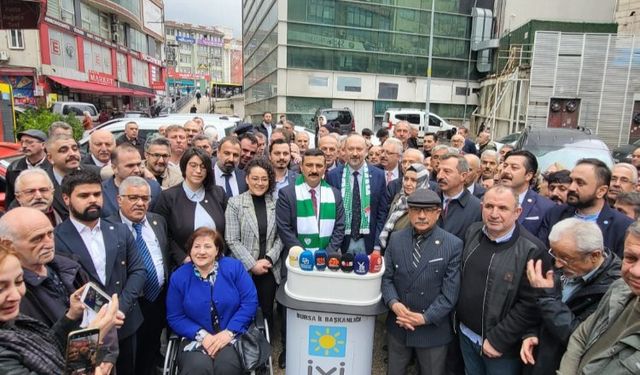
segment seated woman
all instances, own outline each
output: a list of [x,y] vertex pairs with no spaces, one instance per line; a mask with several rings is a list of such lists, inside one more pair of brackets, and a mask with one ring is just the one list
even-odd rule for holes
[[277,287],[280,282],[280,255],[284,246],[277,233],[276,220],[276,203],[271,193],[275,185],[275,174],[270,163],[264,159],[254,159],[248,163],[245,169],[248,191],[230,199],[225,214],[226,227],[225,238],[233,256],[242,262],[246,270],[250,272],[257,290],[260,306],[271,327],[273,327],[273,314],[274,300]]
[[409,166],[403,176],[402,187],[401,191],[393,198],[390,208],[387,220],[380,235],[381,249],[384,253],[391,232],[403,229],[409,226],[410,222],[407,214],[408,212],[407,197],[418,189],[429,189],[429,171],[423,164],[415,163]]
[[[78,329],[84,308],[80,300],[83,287],[70,296],[70,307],[66,314],[50,328],[43,323],[20,313],[20,302],[26,291],[21,265],[14,250],[6,243],[0,241],[0,374],[63,374],[65,367],[65,356],[68,334],[73,330]],[[89,324],[89,328],[99,328],[101,341],[107,332],[117,325],[122,325],[123,319],[118,313],[118,297],[114,294],[108,307],[104,306],[94,320]],[[98,367],[96,375],[103,374]]]
[[218,374],[231,375],[244,373],[239,356],[230,343],[236,336],[245,332],[254,319],[258,304],[256,289],[249,275],[240,261],[222,255],[223,241],[218,232],[206,227],[200,227],[192,234],[186,244],[192,263],[184,264],[172,274],[167,293],[167,316],[168,324],[175,333],[183,338],[178,359],[180,374]]
[[183,183],[162,191],[153,211],[164,217],[167,223],[168,235],[170,241],[169,250],[174,266],[178,266],[191,260],[187,256],[188,249],[184,245],[195,229],[202,227],[209,227],[224,235],[225,225],[224,213],[226,208],[227,199],[223,189],[214,184],[214,177],[211,160],[204,151],[194,148],[188,148],[180,159],[180,167],[184,179]]

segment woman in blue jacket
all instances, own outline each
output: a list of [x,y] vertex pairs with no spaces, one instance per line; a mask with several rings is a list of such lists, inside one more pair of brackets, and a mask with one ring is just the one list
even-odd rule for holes
[[223,242],[222,237],[215,231],[206,227],[200,227],[191,236],[186,244],[192,262],[183,265],[172,274],[167,294],[167,318],[169,325],[174,332],[183,338],[178,359],[180,374],[244,374],[239,356],[231,344],[236,337],[245,332],[254,319],[258,303],[256,290],[251,278],[240,261],[232,258],[222,256]]

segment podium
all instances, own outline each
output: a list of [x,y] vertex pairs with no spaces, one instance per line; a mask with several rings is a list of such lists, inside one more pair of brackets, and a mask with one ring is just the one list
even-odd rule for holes
[[371,375],[375,322],[376,316],[387,310],[381,300],[381,281],[384,270],[384,264],[380,272],[361,275],[339,271],[304,271],[296,267],[291,267],[288,257],[285,261],[288,272],[287,282],[277,290],[276,300],[287,308],[286,373],[293,375],[314,375],[318,374],[351,375]]

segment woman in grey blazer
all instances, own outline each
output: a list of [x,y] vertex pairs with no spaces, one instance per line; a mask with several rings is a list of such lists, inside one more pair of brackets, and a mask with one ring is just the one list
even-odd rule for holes
[[225,239],[232,255],[241,261],[247,271],[251,274],[256,287],[260,306],[271,327],[273,327],[273,304],[277,287],[280,281],[280,256],[284,245],[277,234],[276,219],[276,203],[271,193],[275,185],[275,173],[270,163],[265,159],[253,159],[246,167],[246,180],[249,190],[244,193],[229,199],[225,215]]

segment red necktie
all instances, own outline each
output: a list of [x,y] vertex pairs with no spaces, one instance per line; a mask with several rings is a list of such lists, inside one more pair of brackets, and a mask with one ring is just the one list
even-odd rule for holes
[[314,189],[310,189],[309,191],[311,195],[311,197],[314,213],[317,217],[318,213],[318,209],[317,204],[316,193]]

